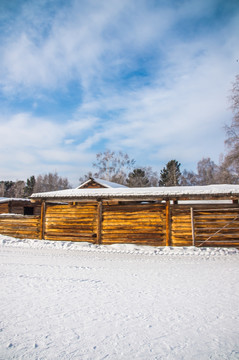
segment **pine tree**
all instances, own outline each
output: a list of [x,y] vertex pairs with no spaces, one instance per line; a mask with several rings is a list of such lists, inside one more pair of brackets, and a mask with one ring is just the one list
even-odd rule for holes
[[175,186],[179,185],[179,182],[181,174],[180,168],[181,164],[178,161],[174,160],[170,160],[166,165],[161,171],[160,174],[159,186]]
[[128,186],[131,187],[145,187],[149,186],[149,179],[148,179],[144,170],[140,168],[137,168],[130,172],[127,179],[126,180]]
[[35,177],[34,175],[32,176],[31,177],[27,179],[26,184],[24,190],[24,196],[27,197],[31,196],[34,190],[35,183],[36,183]]

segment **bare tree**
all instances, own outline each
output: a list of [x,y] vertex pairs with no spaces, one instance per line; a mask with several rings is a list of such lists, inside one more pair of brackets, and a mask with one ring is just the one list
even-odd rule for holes
[[71,186],[67,178],[63,178],[61,177],[55,172],[56,173],[51,173],[40,175],[37,176],[36,181],[34,187],[34,192],[44,192],[58,190],[62,190],[66,189],[71,188]]
[[0,184],[0,197],[4,197],[5,187],[4,181],[1,181]]
[[225,158],[225,164],[232,169],[233,167],[233,171],[237,174],[238,177],[239,173],[239,75],[237,75],[232,87],[230,99],[231,104],[231,108],[233,112],[233,116],[232,121],[230,126],[226,126],[226,133],[227,137],[225,141],[225,145],[226,144],[228,148],[228,152]]
[[201,185],[206,185],[213,184],[217,183],[218,170],[219,170],[217,165],[214,162],[214,161],[209,158],[203,158],[203,159],[199,161],[197,165],[198,177],[198,184]]
[[110,151],[111,150],[106,150],[105,152],[101,152],[96,155],[96,162],[93,163],[93,167],[97,169],[96,172],[97,177],[110,181],[116,182],[120,184],[126,184],[126,178],[128,173],[133,167],[135,163],[135,160],[131,159],[127,153]]
[[185,186],[193,186],[198,185],[198,174],[197,174],[192,171],[188,171],[185,169],[184,169],[181,175],[180,181],[180,185]]
[[23,198],[24,196],[24,194],[25,182],[21,180],[20,181],[16,181],[12,187],[14,197],[19,198]]

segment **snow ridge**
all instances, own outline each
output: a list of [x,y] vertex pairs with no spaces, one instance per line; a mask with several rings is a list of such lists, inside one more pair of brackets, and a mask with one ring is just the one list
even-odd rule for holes
[[177,256],[204,256],[208,257],[217,256],[221,256],[239,254],[239,250],[235,248],[213,248],[205,247],[199,248],[191,246],[192,247],[163,247],[145,246],[130,244],[97,245],[86,242],[55,241],[24,239],[20,239],[2,235],[0,235],[0,246],[20,247],[29,248],[36,248],[40,249],[44,248],[71,251],[101,252],[108,253],[116,253],[140,255],[145,255],[154,256],[158,255]]

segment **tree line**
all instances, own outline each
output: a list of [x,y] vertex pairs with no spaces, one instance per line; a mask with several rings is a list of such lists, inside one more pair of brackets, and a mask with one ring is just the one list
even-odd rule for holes
[[42,175],[38,175],[36,178],[33,174],[30,178],[28,178],[26,182],[21,180],[16,182],[10,181],[0,181],[0,197],[26,198],[30,196],[35,192],[44,192],[48,191],[61,190],[71,188],[71,186],[67,178],[60,177],[57,172],[53,173],[50,173]]
[[[96,159],[93,163],[92,166],[95,171],[89,172],[80,178],[78,182],[82,183],[91,177],[103,179],[125,185],[129,187],[173,186],[189,186],[198,185],[221,184],[226,183],[235,184],[239,184],[239,75],[237,75],[232,87],[230,99],[231,107],[233,114],[231,124],[225,127],[226,137],[225,143],[227,148],[226,154],[222,156],[218,165],[210,157],[201,159],[197,164],[197,171],[181,170],[181,164],[175,159],[170,160],[163,168],[159,174],[149,166],[143,167],[136,166],[135,160],[130,158],[128,154],[121,151],[117,152],[109,150],[96,154]],[[22,181],[0,181],[0,197],[28,197],[34,192],[40,192],[60,190],[72,188],[67,178],[62,178],[56,172],[36,176],[32,175],[26,182]]]

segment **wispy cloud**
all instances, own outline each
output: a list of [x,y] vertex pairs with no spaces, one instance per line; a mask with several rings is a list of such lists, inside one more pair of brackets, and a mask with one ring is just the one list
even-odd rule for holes
[[71,1],[67,2],[42,0],[32,2],[24,1],[16,3],[16,8],[3,3],[0,19],[0,96],[0,103],[3,110],[0,120],[1,143],[0,148],[6,155],[1,157],[2,176],[26,177],[35,172],[44,172],[54,167],[75,180],[90,167],[94,154],[107,148],[125,150],[140,163],[158,168],[172,158],[177,158],[186,167],[193,167],[202,156],[211,156],[216,162],[223,149],[224,130],[223,125],[231,119],[227,101],[228,93],[235,75],[238,71],[238,51],[239,9],[236,1],[225,2],[220,0],[190,1],[162,1],[158,2],[142,0],[136,1]]

